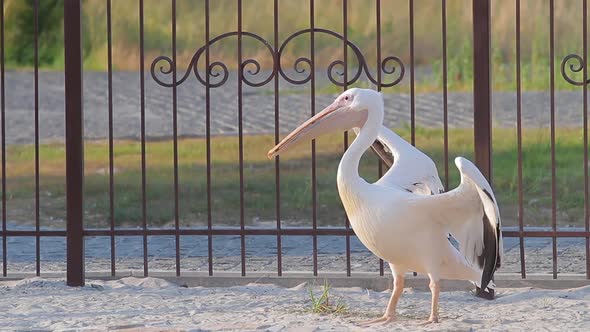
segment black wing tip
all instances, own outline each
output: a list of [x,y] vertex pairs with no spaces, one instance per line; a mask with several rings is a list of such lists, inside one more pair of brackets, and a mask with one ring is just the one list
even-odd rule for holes
[[483,220],[483,226],[484,248],[482,254],[477,257],[479,266],[483,269],[481,283],[481,287],[485,289],[493,278],[495,271],[498,266],[499,255],[498,240],[486,215],[484,213]]
[[[500,268],[502,264],[500,253],[500,248],[497,248],[496,266],[495,267],[496,270]],[[497,243],[499,244],[501,240],[500,238],[501,236],[501,232],[502,232],[499,220],[499,218],[497,222],[497,227],[496,231],[497,237],[496,235]]]
[[495,298],[495,291],[494,289],[486,288],[486,290],[483,289],[479,287],[476,287],[476,296],[487,300],[494,300]]

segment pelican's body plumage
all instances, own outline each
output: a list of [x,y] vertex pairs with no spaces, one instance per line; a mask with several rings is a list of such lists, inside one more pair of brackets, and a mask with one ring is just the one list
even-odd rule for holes
[[[475,165],[460,156],[454,160],[461,174],[461,182],[458,187],[445,193],[434,164],[431,159],[382,125],[384,111],[382,95],[376,91],[363,89],[350,89],[338,97],[332,104],[296,129],[268,153],[270,158],[304,137],[315,137],[327,131],[354,129],[358,135],[344,154],[338,167],[337,180],[338,191],[351,225],[360,241],[376,255],[389,263],[394,277],[394,290],[384,316],[368,323],[389,322],[395,318],[395,307],[403,289],[404,273],[411,271],[427,274],[431,280],[432,310],[429,322],[438,322],[439,280],[444,279],[459,279],[472,281],[493,298],[493,274],[500,265],[502,250],[499,210],[491,187]],[[375,143],[375,139],[393,155],[393,165],[381,179],[374,183],[368,183],[358,174],[359,162],[364,152]],[[448,239],[450,233],[459,243],[459,249],[455,248]]]

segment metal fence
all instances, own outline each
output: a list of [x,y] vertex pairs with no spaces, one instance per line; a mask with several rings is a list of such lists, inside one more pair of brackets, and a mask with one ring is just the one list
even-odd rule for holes
[[[361,50],[348,39],[348,1],[342,0],[342,33],[317,27],[315,21],[314,0],[309,0],[309,28],[298,31],[281,41],[279,37],[279,0],[268,1],[267,5],[274,8],[273,37],[270,41],[242,28],[242,6],[248,4],[237,0],[237,30],[213,37],[210,31],[210,0],[205,0],[205,44],[196,51],[184,72],[177,65],[176,0],[171,0],[172,30],[172,54],[155,57],[151,63],[145,64],[144,15],[144,0],[138,0],[140,44],[141,149],[142,219],[141,229],[120,229],[115,227],[114,166],[113,105],[112,13],[111,0],[106,0],[108,45],[108,119],[110,227],[105,229],[88,229],[83,226],[84,214],[83,196],[84,168],[82,37],[81,0],[64,0],[66,161],[67,195],[67,230],[41,230],[39,220],[39,169],[38,32],[38,1],[35,1],[35,177],[36,217],[34,230],[7,230],[6,201],[6,155],[4,29],[4,9],[0,17],[1,54],[0,64],[2,127],[2,210],[3,276],[7,276],[7,238],[28,236],[36,239],[36,275],[40,274],[40,238],[45,237],[67,237],[67,279],[69,285],[84,285],[84,238],[97,236],[110,238],[111,274],[115,275],[115,238],[119,236],[137,236],[143,239],[144,275],[148,275],[148,236],[175,236],[175,274],[181,275],[180,237],[187,235],[206,236],[208,249],[208,274],[213,275],[213,242],[215,236],[236,235],[241,238],[241,276],[247,275],[246,245],[245,236],[276,236],[277,275],[282,276],[282,238],[286,236],[311,236],[313,240],[313,275],[318,275],[318,236],[345,236],[346,274],[351,275],[350,240],[354,233],[345,219],[339,228],[318,227],[317,206],[316,148],[313,142],[311,156],[312,226],[307,228],[285,228],[281,222],[280,157],[274,159],[274,172],[276,196],[276,227],[260,229],[246,227],[244,212],[243,109],[243,87],[272,86],[274,99],[274,139],[277,144],[280,137],[279,80],[293,84],[310,86],[311,116],[316,112],[315,35],[325,35],[342,41],[343,58],[332,62],[327,68],[327,76],[331,83],[345,89],[357,82],[363,74],[378,89],[394,86],[409,74],[411,143],[415,143],[416,133],[415,111],[414,0],[408,0],[410,53],[409,62],[405,63],[396,55],[382,54],[381,22],[381,0],[368,1],[374,8],[377,23],[376,50],[376,63],[369,63]],[[519,237],[521,273],[526,278],[524,239],[531,237],[547,237],[553,240],[553,277],[557,279],[557,239],[561,237],[586,238],[586,276],[590,279],[590,249],[588,172],[587,101],[587,0],[581,1],[583,33],[583,55],[571,54],[564,58],[561,67],[562,76],[570,83],[583,89],[584,177],[584,231],[566,231],[557,229],[555,127],[554,0],[549,3],[551,104],[552,230],[531,230],[524,226],[521,96],[520,37],[520,0],[515,3],[516,19],[515,43],[516,51],[518,169],[518,230],[504,231],[504,237]],[[177,87],[194,76],[205,89],[207,192],[207,227],[184,229],[179,224]],[[172,90],[174,173],[174,228],[152,229],[148,227],[146,207],[149,202],[146,195],[145,74],[151,75],[159,85]],[[211,91],[230,83],[237,85],[240,194],[239,228],[216,228],[212,217],[211,172]],[[473,89],[475,162],[489,179],[492,175],[491,64],[491,0],[473,0]],[[440,15],[442,46],[443,89],[444,177],[448,187],[448,141],[447,1],[441,0],[442,8]],[[210,46],[227,37],[237,37],[237,81],[231,82],[227,65],[219,61],[211,61]],[[292,39],[301,35],[310,35],[309,56],[297,58],[289,72],[282,63],[282,52]],[[262,51],[270,53],[273,69],[264,73],[258,60],[243,57],[242,43],[245,38],[259,42]],[[584,77],[579,81],[569,75],[581,71]],[[356,67],[350,70],[349,54],[353,56]],[[348,144],[348,135],[344,133],[344,149]],[[380,275],[384,273],[383,261],[380,261]],[[384,171],[379,163],[379,174]]]

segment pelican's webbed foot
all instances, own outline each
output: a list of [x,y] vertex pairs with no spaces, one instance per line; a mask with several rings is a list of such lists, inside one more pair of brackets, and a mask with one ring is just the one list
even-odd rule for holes
[[421,325],[421,326],[435,323],[439,323],[439,318],[437,314],[437,316],[433,316],[431,315],[428,320],[428,321],[418,324]]
[[363,327],[367,327],[376,324],[380,323],[381,325],[385,325],[390,323],[396,320],[396,316],[394,315],[383,315],[382,317],[375,319],[359,323],[358,326]]

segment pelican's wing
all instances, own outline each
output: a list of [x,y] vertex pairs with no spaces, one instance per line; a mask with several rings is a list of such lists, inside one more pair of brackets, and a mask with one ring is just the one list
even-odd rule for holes
[[[378,155],[389,168],[389,169],[378,182],[381,185],[400,187],[410,192],[418,194],[427,195],[438,194],[444,192],[444,188],[438,174],[436,166],[432,159],[383,125],[379,132],[377,139],[370,148]],[[355,128],[357,134],[359,130]]]
[[461,182],[458,187],[446,193],[428,197],[424,197],[421,201],[426,204],[420,208],[430,215],[430,220],[443,224],[459,243],[459,249],[468,262],[482,270],[481,288],[485,289],[491,281],[495,271],[499,268],[503,259],[503,244],[501,232],[501,221],[498,206],[493,192],[488,182],[475,165],[465,158],[459,157],[454,160],[461,174]]
[[394,157],[390,149],[388,149],[386,145],[378,138],[377,138],[371,146],[372,151],[378,156],[388,169],[391,168],[394,162]]

